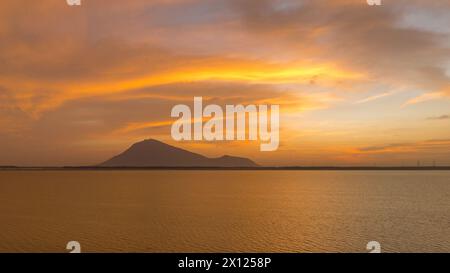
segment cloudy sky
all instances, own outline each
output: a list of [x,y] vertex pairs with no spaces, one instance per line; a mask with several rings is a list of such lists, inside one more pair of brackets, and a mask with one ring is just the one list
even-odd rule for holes
[[[419,159],[424,164],[450,164],[450,0],[383,0],[383,5],[378,7],[368,6],[365,0],[178,0],[82,0],[82,7],[69,7],[64,0],[2,0],[0,6],[0,165],[79,165],[99,163],[143,139],[154,138],[210,156],[233,155],[249,157],[264,165],[415,165]],[[193,96],[203,96],[205,103],[228,104],[279,104],[281,112],[280,149],[275,152],[259,152],[259,142],[174,142],[170,135],[172,106],[180,103],[192,105]]]

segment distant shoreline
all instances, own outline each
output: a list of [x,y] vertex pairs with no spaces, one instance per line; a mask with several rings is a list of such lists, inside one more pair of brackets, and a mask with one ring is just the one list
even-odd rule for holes
[[343,167],[330,166],[316,167],[303,167],[299,166],[285,167],[108,167],[86,166],[47,167],[30,167],[8,166],[0,166],[0,171],[79,171],[115,171],[119,170],[124,171],[146,170],[150,171],[155,170],[180,170],[193,171],[197,170],[202,171],[218,170],[223,171],[278,171],[290,171],[288,170],[297,171],[450,171],[450,166],[438,166],[434,167],[430,166],[418,167],[401,167],[397,166],[391,167],[375,167],[365,166],[359,167],[355,166]]

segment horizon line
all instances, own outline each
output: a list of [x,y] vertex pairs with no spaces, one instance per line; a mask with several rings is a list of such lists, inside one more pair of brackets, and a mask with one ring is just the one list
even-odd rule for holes
[[450,166],[269,166],[247,167],[218,167],[210,166],[212,167],[202,166],[118,166],[114,167],[96,166],[29,166],[0,166],[0,171],[5,170],[450,170]]

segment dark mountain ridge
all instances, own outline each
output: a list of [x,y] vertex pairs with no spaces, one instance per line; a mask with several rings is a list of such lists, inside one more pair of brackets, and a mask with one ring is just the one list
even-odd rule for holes
[[134,144],[128,149],[122,153],[100,164],[99,167],[257,167],[260,166],[248,158],[236,157],[226,155],[218,158],[209,158],[202,155],[169,145],[153,139],[149,139]]

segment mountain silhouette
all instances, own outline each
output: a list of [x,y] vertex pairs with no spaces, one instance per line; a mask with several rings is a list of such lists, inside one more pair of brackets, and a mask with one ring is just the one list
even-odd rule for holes
[[259,165],[249,159],[245,158],[229,156],[226,155],[218,158],[209,158],[202,155],[178,148],[153,139],[149,139],[133,144],[129,149],[99,165],[101,167],[258,167]]

